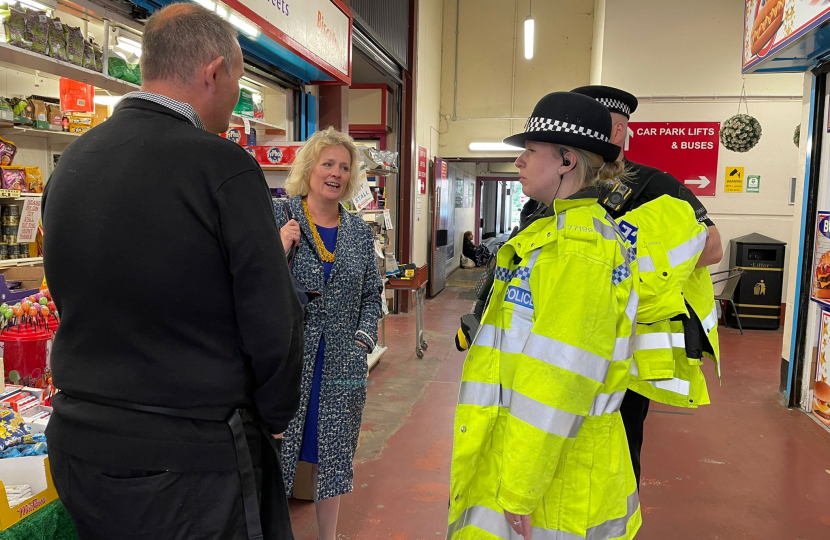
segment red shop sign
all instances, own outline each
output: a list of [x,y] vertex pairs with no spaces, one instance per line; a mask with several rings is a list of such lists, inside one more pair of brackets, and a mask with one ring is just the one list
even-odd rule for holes
[[631,122],[625,145],[625,157],[634,162],[659,169],[672,175],[698,196],[715,196],[717,181],[720,122]]
[[426,186],[427,164],[428,158],[427,149],[419,145],[418,150],[418,194],[426,194]]

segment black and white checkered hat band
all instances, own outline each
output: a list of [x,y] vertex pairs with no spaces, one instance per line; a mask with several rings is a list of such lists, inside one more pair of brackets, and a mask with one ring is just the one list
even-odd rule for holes
[[607,108],[614,111],[618,111],[627,116],[630,116],[631,112],[630,107],[622,101],[614,99],[608,98],[597,98],[597,100]]
[[525,132],[538,132],[542,131],[570,133],[584,135],[597,140],[605,142],[609,142],[609,137],[590,129],[563,121],[550,119],[541,117],[529,117],[525,127]]

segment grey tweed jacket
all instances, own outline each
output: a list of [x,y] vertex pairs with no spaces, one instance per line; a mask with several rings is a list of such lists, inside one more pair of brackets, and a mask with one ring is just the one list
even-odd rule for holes
[[280,228],[287,222],[282,205],[287,205],[289,216],[299,222],[302,231],[301,243],[291,267],[293,274],[307,289],[321,292],[323,296],[310,303],[306,311],[300,408],[285,433],[282,448],[283,470],[287,494],[292,495],[295,474],[300,454],[317,353],[321,337],[325,335],[326,345],[320,398],[318,442],[319,464],[317,493],[320,500],[348,493],[353,490],[353,462],[358,440],[365,401],[368,370],[366,349],[355,343],[356,339],[373,346],[377,338],[378,322],[380,318],[382,283],[374,251],[373,235],[369,225],[340,206],[341,219],[336,246],[336,258],[328,282],[324,280],[323,266],[299,197],[274,201],[275,217]]

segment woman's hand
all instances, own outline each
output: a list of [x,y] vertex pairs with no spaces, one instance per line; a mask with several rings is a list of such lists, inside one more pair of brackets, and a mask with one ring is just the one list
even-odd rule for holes
[[291,218],[280,230],[280,235],[286,255],[294,245],[299,245],[300,239],[300,228],[299,223],[295,220]]
[[524,540],[531,540],[532,529],[531,524],[531,515],[519,515],[511,513],[505,510],[504,513],[510,525],[516,533],[523,537]]

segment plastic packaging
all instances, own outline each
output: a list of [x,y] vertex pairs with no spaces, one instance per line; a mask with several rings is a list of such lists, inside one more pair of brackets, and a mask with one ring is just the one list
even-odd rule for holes
[[26,192],[26,177],[24,168],[20,166],[2,166],[0,169],[0,177],[2,177],[2,189],[12,190]]
[[94,86],[65,78],[60,78],[60,102],[61,110],[65,112],[94,112]]
[[32,41],[27,37],[25,12],[12,6],[9,6],[10,15],[4,21],[4,25],[7,42],[11,45],[28,50],[32,49]]
[[49,43],[49,55],[57,60],[68,61],[66,37],[63,26],[59,18],[49,20],[49,29],[48,33]]
[[38,53],[46,55],[49,53],[49,17],[47,13],[41,11],[31,10],[26,10],[25,15],[27,37],[31,42],[31,50]]
[[39,167],[24,167],[27,192],[32,193],[43,193],[43,177]]
[[83,34],[80,28],[64,25],[64,29],[67,45],[67,53],[69,62],[79,66],[83,66],[84,58],[84,48],[85,42]]
[[7,166],[13,165],[14,159],[16,155],[17,151],[17,147],[13,142],[0,138],[0,165]]

